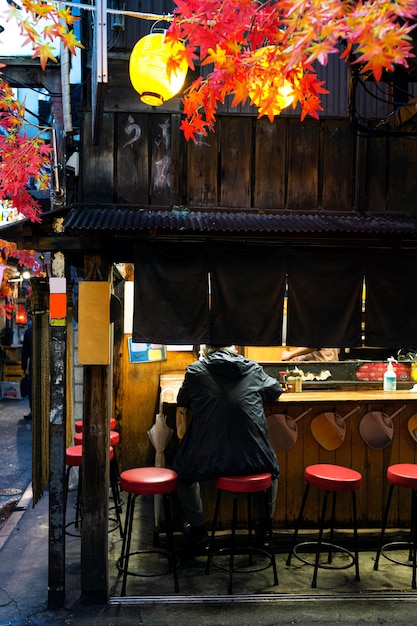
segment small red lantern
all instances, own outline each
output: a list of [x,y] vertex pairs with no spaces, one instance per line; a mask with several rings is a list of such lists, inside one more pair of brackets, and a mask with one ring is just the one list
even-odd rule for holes
[[18,324],[27,324],[27,314],[24,304],[19,304],[21,305],[17,305],[16,312],[15,316],[17,325]]

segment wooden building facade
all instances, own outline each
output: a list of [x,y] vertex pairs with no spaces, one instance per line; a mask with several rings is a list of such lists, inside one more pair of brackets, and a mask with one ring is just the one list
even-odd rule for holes
[[[324,112],[320,120],[307,119],[301,122],[297,111],[289,111],[271,123],[246,106],[233,111],[227,103],[218,114],[215,131],[196,143],[186,142],[180,130],[181,104],[179,96],[156,110],[141,104],[128,79],[128,58],[134,43],[150,29],[140,20],[127,21],[124,29],[109,22],[109,36],[120,31],[109,53],[109,80],[92,103],[90,86],[86,88],[77,116],[80,126],[80,176],[64,170],[67,199],[65,206],[54,206],[41,225],[25,222],[2,229],[4,238],[17,241],[18,246],[65,256],[67,279],[73,268],[86,279],[110,281],[117,295],[123,295],[122,283],[114,280],[113,264],[134,264],[136,246],[150,241],[173,242],[239,240],[241,244],[296,245],[368,246],[417,251],[417,121],[412,116],[404,126],[388,121],[395,108],[390,95],[395,89],[387,83],[353,86],[349,67],[334,59],[321,71],[331,91],[324,99]],[[151,462],[152,450],[147,434],[158,407],[160,374],[183,371],[192,357],[189,352],[171,352],[167,361],[136,366],[129,361],[127,340],[121,317],[114,322],[111,365],[84,365],[85,465],[83,475],[84,519],[81,551],[83,596],[94,601],[107,601],[106,569],[108,458],[108,415],[115,416],[121,433],[120,468]],[[51,423],[52,498],[54,506],[51,533],[51,603],[62,602],[63,539],[54,524],[59,524],[58,504],[63,491],[65,428]],[[297,447],[280,459],[287,501],[293,479],[300,485],[304,463],[330,458],[310,440],[307,422]],[[330,457],[348,463],[367,465],[369,460],[352,429],[344,450]],[[373,467],[381,480],[372,511],[367,511],[362,521],[377,522],[383,494],[383,467],[388,458],[386,452]],[[308,219],[307,223],[291,222],[289,227],[268,226],[268,215]],[[288,525],[294,521],[295,503],[277,511],[276,522]],[[172,6],[165,2],[142,3],[141,9],[168,13]],[[406,448],[406,459],[415,459],[414,443],[406,437],[406,447],[396,444],[397,460]],[[52,404],[60,402],[63,385],[67,395],[73,393],[64,375],[60,389],[51,389]],[[51,329],[54,346],[65,348],[66,338],[62,329]],[[367,228],[349,225],[343,230],[343,219],[362,218]],[[415,89],[412,74],[406,80],[410,99]],[[177,216],[191,216],[187,227],[178,226]],[[246,219],[253,214],[262,222],[248,225]],[[406,522],[401,505],[396,522]],[[327,228],[325,219],[337,221],[337,227]],[[85,70],[91,69],[91,57],[86,53]],[[70,420],[71,404],[67,403],[66,420]],[[315,508],[310,511],[310,522],[315,522]],[[150,217],[136,224],[137,215]],[[416,409],[412,404],[403,419]],[[90,17],[84,20],[86,34]],[[225,221],[215,222],[220,213]]]

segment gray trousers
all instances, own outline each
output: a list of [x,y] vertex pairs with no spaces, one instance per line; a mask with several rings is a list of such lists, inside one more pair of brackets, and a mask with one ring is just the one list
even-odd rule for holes
[[[203,526],[205,523],[203,508],[200,492],[200,486],[199,482],[191,482],[178,479],[177,492],[183,515],[183,524],[189,523],[193,527]],[[268,515],[272,518],[274,514],[276,505],[278,488],[278,479],[273,479],[271,483],[271,487],[268,491],[269,507],[268,513],[264,511],[263,499],[259,500],[261,509],[260,512],[260,517],[265,517]]]

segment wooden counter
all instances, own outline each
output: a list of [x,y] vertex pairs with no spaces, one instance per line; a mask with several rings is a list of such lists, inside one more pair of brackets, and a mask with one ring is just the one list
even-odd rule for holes
[[417,392],[413,392],[409,390],[399,390],[390,392],[381,390],[358,390],[352,391],[334,391],[330,390],[320,391],[304,391],[300,393],[292,393],[284,392],[280,397],[278,403],[316,403],[349,402],[387,402],[396,401],[400,402],[409,401],[417,402]]

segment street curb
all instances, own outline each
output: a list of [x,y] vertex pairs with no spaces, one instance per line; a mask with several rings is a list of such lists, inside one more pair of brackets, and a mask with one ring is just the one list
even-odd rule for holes
[[19,501],[16,504],[14,510],[0,530],[0,552],[14,530],[28,508],[32,500],[33,493],[32,490],[32,485],[30,482],[29,484]]

